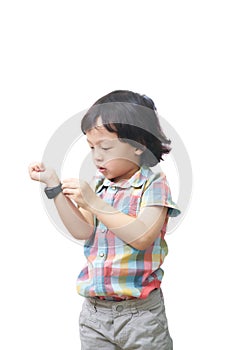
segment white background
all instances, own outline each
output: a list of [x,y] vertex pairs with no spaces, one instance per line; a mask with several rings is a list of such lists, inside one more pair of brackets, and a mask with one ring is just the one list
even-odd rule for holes
[[116,89],[127,89],[146,94],[154,99],[160,114],[172,124],[185,144],[192,162],[194,181],[192,201],[187,215],[176,231],[168,237],[169,254],[164,265],[165,271],[163,286],[170,329],[174,342],[174,350],[231,349],[233,345],[231,333],[232,329],[232,224],[231,220],[232,192],[231,149],[232,130],[229,123],[232,116],[232,61],[232,20],[231,1],[200,0],[192,1],[155,1],[120,0],[76,1],[66,0],[16,1],[1,2],[0,12],[1,58],[1,112],[1,227],[0,244],[1,290],[0,307],[1,329],[0,347],[5,350],[20,349],[63,349],[75,350],[80,349],[78,329],[78,319],[82,298],[76,294],[75,285],[76,277],[84,263],[82,248],[60,234],[46,215],[40,196],[39,185],[29,180],[27,166],[33,160],[40,160],[47,143],[54,131],[66,120],[78,112],[84,110],[104,94]]

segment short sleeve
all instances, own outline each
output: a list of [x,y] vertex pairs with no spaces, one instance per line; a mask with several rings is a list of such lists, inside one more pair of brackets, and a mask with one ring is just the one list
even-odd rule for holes
[[168,214],[170,217],[174,217],[178,216],[181,212],[177,205],[173,202],[170,189],[168,182],[164,173],[160,173],[156,174],[152,174],[154,175],[147,181],[144,192],[142,196],[141,205],[141,209],[142,207],[151,206],[163,206],[168,207]]

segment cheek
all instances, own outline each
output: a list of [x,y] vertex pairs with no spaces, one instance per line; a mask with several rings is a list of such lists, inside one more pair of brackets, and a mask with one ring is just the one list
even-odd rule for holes
[[127,159],[117,158],[119,159],[110,160],[105,163],[109,171],[120,172],[118,171],[126,170],[132,166],[132,160],[131,162]]
[[133,150],[131,148],[127,147],[126,148],[124,144],[123,145],[109,154],[108,158],[113,160],[120,161],[129,161],[133,158],[134,154]]
[[104,155],[105,162],[111,164],[109,163],[114,163],[118,161],[123,159],[123,155],[119,151],[115,150],[116,151],[106,152]]
[[105,164],[109,169],[113,169],[116,168],[117,164],[118,166],[119,160],[111,158],[112,159],[108,159],[108,161],[106,158]]
[[117,148],[108,152],[107,151],[104,155],[105,164],[107,164],[110,166],[124,165],[127,166],[127,164],[129,161],[134,162],[134,159],[135,157],[133,149],[130,148],[123,144]]

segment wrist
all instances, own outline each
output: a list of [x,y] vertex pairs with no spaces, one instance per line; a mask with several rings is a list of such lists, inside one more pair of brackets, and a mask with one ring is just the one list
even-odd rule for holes
[[59,185],[60,183],[60,182],[59,178],[55,175],[53,176],[46,181],[46,183],[45,183],[47,187],[55,187]]
[[114,208],[107,203],[102,199],[100,197],[96,196],[95,200],[92,203],[90,207],[89,205],[89,211],[94,215],[97,217],[102,214],[112,214],[115,210]]

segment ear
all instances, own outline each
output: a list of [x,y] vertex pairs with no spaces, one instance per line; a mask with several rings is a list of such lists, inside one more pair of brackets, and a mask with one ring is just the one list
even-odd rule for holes
[[147,147],[143,146],[140,148],[135,148],[135,155],[140,156],[142,155],[146,148]]

